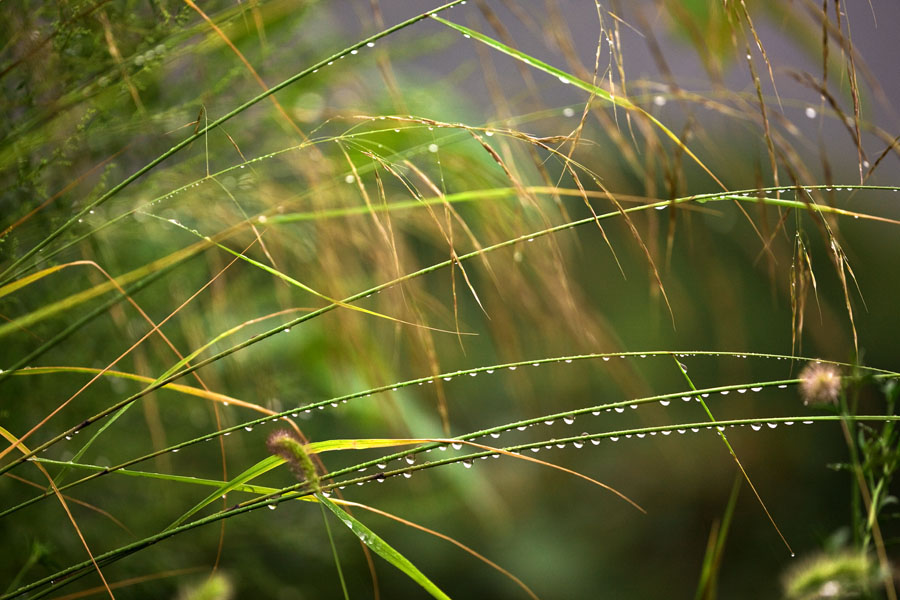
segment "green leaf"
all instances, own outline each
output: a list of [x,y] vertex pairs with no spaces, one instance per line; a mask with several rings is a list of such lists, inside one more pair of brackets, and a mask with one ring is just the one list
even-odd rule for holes
[[406,558],[368,528],[333,502],[321,494],[316,494],[317,500],[330,510],[370,549],[396,567],[418,584],[435,598],[449,600],[451,599],[433,583]]
[[246,470],[230,481],[223,484],[204,499],[170,525],[166,530],[174,528],[181,524],[193,515],[228,492],[236,489],[245,483],[274,468],[285,462],[283,458],[276,456],[269,456]]

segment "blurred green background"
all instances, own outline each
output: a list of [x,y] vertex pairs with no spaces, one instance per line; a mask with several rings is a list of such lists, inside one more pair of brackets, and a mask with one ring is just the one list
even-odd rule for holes
[[[592,215],[581,196],[522,192],[531,185],[609,192],[625,206],[721,191],[714,181],[650,120],[577,89],[426,18],[305,77],[209,132],[89,213],[24,265],[50,266],[90,260],[116,278],[211,237],[333,298],[342,298],[460,254]],[[899,239],[891,222],[813,215],[754,203],[708,202],[631,213],[631,226],[620,216],[521,243],[409,280],[357,305],[444,333],[341,308],[236,352],[179,381],[278,411],[386,384],[478,366],[591,352],[696,350],[794,355],[854,362],[854,324],[862,364],[897,370]],[[675,133],[730,190],[774,186],[773,155],[780,185],[898,185],[896,2],[841,4],[840,23],[828,2],[829,52],[824,75],[820,6],[748,1],[748,14],[713,1],[610,3],[478,0],[441,14],[632,101]],[[263,91],[237,51],[270,87],[342,49],[437,4],[388,0],[202,2],[148,1],[42,3],[2,3],[0,265],[4,270],[84,207],[169,148]],[[429,470],[347,489],[344,496],[450,535],[520,577],[541,598],[694,597],[708,542],[725,511],[738,470],[719,438],[706,431],[543,451],[538,457],[600,480],[636,500],[648,514],[575,477],[507,457]],[[397,390],[296,419],[309,440],[453,435],[561,411],[688,389],[669,356],[551,364]],[[729,432],[730,443],[798,558],[792,558],[746,485],[741,490],[718,573],[719,598],[780,598],[780,577],[794,562],[849,543],[852,489],[850,474],[828,467],[847,460],[847,447],[838,424]],[[230,580],[235,597],[298,598],[342,597],[320,509],[309,503],[287,502],[178,535],[102,569],[118,598],[173,597],[217,568]],[[184,356],[234,326],[246,325],[203,357],[328,303],[222,250],[207,246],[131,297],[155,324],[175,313],[160,329]],[[71,490],[72,497],[103,511],[72,505],[73,513],[95,555],[157,533],[208,494],[208,488],[112,474]],[[105,467],[260,416],[252,411],[162,389],[140,400],[96,440],[79,461]],[[151,328],[134,306],[119,302],[26,365],[107,367],[156,379],[179,359],[157,334],[131,349]],[[0,366],[6,370],[105,300],[105,293],[19,328],[17,320],[107,281],[96,267],[78,263],[0,298],[3,332]],[[9,591],[87,558],[58,501],[51,498],[0,519],[2,590]],[[521,598],[527,595],[502,575],[447,542],[360,510],[359,516],[454,598]],[[266,457],[269,425],[143,462],[134,469],[215,479],[232,477]],[[16,436],[27,432],[90,380],[85,374],[14,375],[0,382],[0,425]],[[496,444],[706,419],[697,403],[672,402],[504,434]],[[694,356],[681,359],[698,388],[795,378],[804,361]],[[33,434],[34,447],[144,387],[133,381],[101,377]],[[816,414],[793,387],[711,398],[710,407],[718,419]],[[896,220],[900,195],[889,190],[817,191],[816,202]],[[359,542],[334,519],[331,527],[352,598],[373,597],[373,583]],[[340,215],[329,212],[503,187],[516,191],[501,198],[477,193],[467,202]],[[374,556],[381,598],[425,597],[423,590]],[[803,263],[811,267],[801,332],[792,325],[791,279]],[[4,510],[37,495],[36,488],[10,476],[0,479]],[[831,244],[837,239],[850,266],[851,323]],[[43,457],[70,461],[93,426],[71,441],[53,445]],[[331,470],[381,455],[378,451],[322,455]],[[860,413],[885,410],[876,386],[865,384]],[[288,487],[293,477],[283,466],[260,479],[262,485]],[[100,585],[94,574],[56,592],[56,598]],[[8,473],[46,487],[40,472],[25,464]],[[889,518],[882,526],[896,563],[897,522]],[[601,192],[590,199],[598,215],[616,210]],[[855,120],[852,77],[858,77],[859,117]],[[767,112],[763,123],[754,75]],[[659,272],[670,310],[652,273]],[[797,260],[798,238],[809,255]]]

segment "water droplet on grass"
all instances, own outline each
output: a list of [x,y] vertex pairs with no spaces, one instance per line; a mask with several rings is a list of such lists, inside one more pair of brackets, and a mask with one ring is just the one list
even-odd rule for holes
[[615,412],[619,413],[623,413],[625,409],[623,408],[625,407],[618,406],[616,407],[614,407]]
[[251,426],[245,426],[244,429],[249,432],[252,431],[253,427]]
[[817,115],[817,112],[815,108],[811,107],[807,107],[805,110],[805,114],[807,118],[811,119],[815,119]]
[[463,444],[454,442],[450,445],[452,446],[454,450],[460,450],[462,447],[462,445]]
[[669,400],[660,400],[659,404],[660,403],[663,406],[667,406],[671,403],[670,402]]
[[574,423],[576,417],[572,416],[568,416],[563,418],[563,420],[566,424],[570,425]]
[[755,431],[757,431],[761,430],[762,426],[761,424],[757,423],[752,423],[751,425],[751,429]]

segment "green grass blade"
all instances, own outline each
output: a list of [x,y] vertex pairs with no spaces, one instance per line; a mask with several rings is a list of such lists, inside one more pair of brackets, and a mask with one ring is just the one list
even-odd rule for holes
[[180,525],[193,515],[221,497],[228,492],[235,490],[247,482],[278,466],[284,462],[283,458],[276,456],[269,456],[238,475],[230,481],[223,484],[166,528],[166,530],[172,529]]
[[374,552],[389,562],[417,583],[435,598],[443,600],[450,600],[448,596],[433,583],[406,558],[381,538],[364,525],[333,502],[321,494],[316,494],[319,502],[329,509],[364,543]]

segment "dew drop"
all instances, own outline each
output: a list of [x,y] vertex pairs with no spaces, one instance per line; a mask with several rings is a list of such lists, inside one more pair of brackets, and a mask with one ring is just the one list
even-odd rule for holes
[[758,392],[762,390],[763,388],[760,386],[756,386],[758,387],[752,387],[749,389],[753,392]]
[[601,360],[605,361],[609,361],[611,357],[605,356],[601,358],[603,359]]
[[681,399],[686,402],[687,402],[691,401],[691,397],[689,396],[683,396]]
[[515,366],[511,366],[507,368],[511,371],[517,370],[516,369],[517,367]]
[[354,175],[350,174],[349,174],[345,176],[344,180],[347,184],[351,184],[354,183],[355,179]]
[[775,429],[777,427],[777,423],[767,423],[766,425],[771,429]]
[[494,370],[493,369],[490,369],[486,370],[486,373],[489,374],[493,374],[494,372]]
[[721,393],[719,394],[723,395],[727,395],[731,392],[728,390],[723,390],[719,392]]
[[615,412],[619,413],[623,413],[625,409],[624,408],[619,406],[614,408]]
[[691,428],[691,431],[695,433],[700,431],[700,429],[698,428]]
[[794,421],[786,421],[783,423],[787,426],[790,426],[794,424]]
[[382,470],[386,469],[386,464],[382,463],[379,463],[375,466],[377,466],[377,468]]
[[516,429],[520,431],[523,431],[527,429],[527,426],[518,426]]
[[563,76],[559,76],[558,78],[561,83],[565,84],[569,84],[570,82],[571,81],[567,78]]
[[383,483],[385,479],[385,477],[383,474],[379,474],[375,476],[375,481],[379,483]]
[[545,420],[544,423],[546,425],[553,425],[555,421],[553,420]]
[[787,388],[787,386],[786,384],[782,384],[777,386],[779,389],[783,389]]
[[278,507],[274,504],[269,504],[268,506],[269,510],[274,510]]
[[579,449],[583,447],[584,443],[585,442],[578,440],[580,441],[574,441],[573,444],[574,447]]
[[252,431],[253,427],[251,426],[245,426],[244,429],[249,432]]
[[449,381],[447,382],[451,381],[452,377],[444,377],[443,380],[445,381]]
[[415,459],[413,455],[408,455],[403,459],[405,460],[407,464],[411,465],[415,463]]
[[662,434],[663,435],[667,436],[671,434],[673,432],[670,430],[665,430],[661,431]]
[[680,434],[684,434],[686,433],[686,429],[679,429],[676,431]]
[[813,421],[808,420],[804,420],[803,422],[802,420],[802,424],[808,425],[813,424]]
[[412,474],[408,472],[403,472],[402,475],[405,478],[411,478]]
[[496,439],[500,437],[500,433],[494,432],[490,433],[490,435],[491,438]]
[[631,404],[630,407],[632,409],[637,409],[638,407],[638,405],[636,404]]
[[670,403],[670,401],[668,400],[660,400],[660,404],[663,406],[668,406]]
[[572,359],[565,359],[565,361],[564,362],[568,364],[572,363]]
[[593,438],[590,440],[593,445],[599,445],[600,443],[600,439]]
[[562,113],[564,117],[570,118],[574,116],[575,112],[571,107],[567,107],[563,109]]
[[762,425],[757,423],[752,423],[751,426],[752,430],[757,431],[761,430]]
[[656,95],[653,99],[653,103],[657,106],[661,107],[665,105],[667,101],[665,97],[661,95]]
[[592,411],[591,415],[592,414],[594,416],[599,416],[601,413],[601,411],[597,410],[599,411]]
[[534,453],[538,453],[540,449],[541,448],[535,447],[529,449]]
[[619,438],[615,436],[609,437],[610,441],[614,442],[618,441]]
[[438,145],[435,143],[429,144],[428,149],[429,153],[437,153],[439,149]]
[[643,438],[647,435],[644,433],[640,433],[636,434],[638,438]]
[[736,390],[738,393],[743,394],[747,392],[747,389],[743,388]]
[[486,130],[485,133],[486,136],[488,137],[492,137],[494,134],[494,132],[490,130]]
[[65,438],[67,441],[72,439],[72,436],[70,435],[66,435]]
[[374,42],[369,42],[365,45],[370,48],[371,48],[375,46]]
[[454,450],[459,450],[462,448],[462,444],[460,443],[455,442],[450,445],[452,446]]
[[574,423],[575,419],[573,416],[568,416],[563,418],[563,420],[565,424],[570,425]]
[[817,112],[815,108],[811,107],[807,107],[805,110],[805,114],[807,118],[811,119],[815,119],[817,115]]
[[472,377],[476,377],[477,375],[477,373],[476,372],[472,372],[468,374]]

